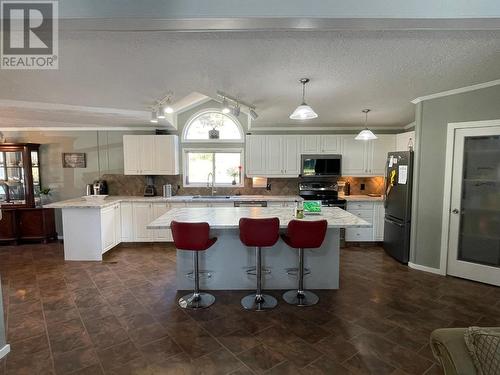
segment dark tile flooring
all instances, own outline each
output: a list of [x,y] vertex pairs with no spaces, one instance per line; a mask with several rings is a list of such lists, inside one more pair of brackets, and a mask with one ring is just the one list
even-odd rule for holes
[[349,248],[341,251],[341,290],[319,292],[321,299],[319,305],[309,308],[294,308],[281,301],[278,308],[270,312],[260,313],[242,311],[239,300],[247,292],[215,292],[217,303],[205,311],[183,311],[176,307],[175,272],[175,251],[166,245],[139,245],[116,248],[106,256],[106,262],[64,262],[61,244],[0,247],[0,272],[3,284],[8,336],[13,351],[0,363],[0,374],[138,374],[142,375],[177,374],[437,374],[442,372],[432,357],[428,343],[429,333],[437,327],[480,325],[500,325],[500,288],[493,287],[449,277],[442,277],[410,269],[395,262],[379,248]]

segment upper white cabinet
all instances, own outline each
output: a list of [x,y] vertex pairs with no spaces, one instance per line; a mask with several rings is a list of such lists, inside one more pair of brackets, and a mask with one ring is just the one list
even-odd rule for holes
[[408,151],[408,145],[411,137],[411,139],[414,146],[415,144],[415,131],[408,131],[410,132],[401,133],[396,135],[396,147],[395,151]]
[[266,177],[297,177],[300,172],[300,136],[294,135],[248,135],[246,138],[246,172],[249,177],[257,176]]
[[124,159],[124,175],[175,175],[179,174],[179,149],[178,136],[174,135],[123,135]]
[[371,176],[384,175],[385,171],[385,164],[388,152],[395,151],[396,143],[395,135],[377,135],[378,139],[370,141],[358,141],[354,139],[355,135],[342,135],[342,175],[347,176]]
[[332,154],[341,154],[341,136],[335,135],[306,135],[301,137],[302,138],[301,153],[304,154],[319,154],[323,153]]
[[368,142],[371,143],[371,148],[368,157],[369,162],[368,165],[369,174],[374,175],[385,175],[385,168],[387,157],[389,152],[394,151],[396,146],[396,140],[395,135],[378,135],[378,139]]

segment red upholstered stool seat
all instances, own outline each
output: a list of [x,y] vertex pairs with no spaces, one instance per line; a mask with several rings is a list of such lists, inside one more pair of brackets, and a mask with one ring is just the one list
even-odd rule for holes
[[255,294],[251,294],[243,298],[240,302],[245,309],[260,311],[273,308],[277,305],[277,301],[274,297],[262,293],[262,270],[261,247],[269,247],[275,245],[279,238],[279,218],[273,218],[255,219],[251,218],[241,218],[239,222],[240,235],[240,239],[243,244],[250,247],[255,247],[256,262],[257,289]]
[[287,233],[281,236],[287,245],[291,247],[299,250],[299,261],[298,274],[299,284],[297,290],[290,290],[283,294],[283,298],[287,303],[299,306],[308,306],[316,304],[320,299],[317,295],[309,291],[304,290],[304,249],[319,248],[322,244],[326,235],[327,225],[327,220],[312,221],[292,220],[288,223]]
[[198,223],[190,223],[171,221],[171,229],[174,242],[177,249],[182,250],[194,251],[194,269],[195,287],[193,293],[186,295],[179,299],[179,307],[194,309],[210,307],[215,301],[215,297],[208,293],[202,293],[199,289],[199,260],[198,253],[211,247],[217,240],[217,238],[210,238],[210,228],[209,224],[204,222]]

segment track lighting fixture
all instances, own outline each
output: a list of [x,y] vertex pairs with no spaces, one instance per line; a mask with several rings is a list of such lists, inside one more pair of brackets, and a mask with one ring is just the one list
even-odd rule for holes
[[258,114],[256,113],[254,109],[250,109],[249,113],[252,119],[255,120],[258,118]]
[[223,100],[221,110],[223,114],[227,114],[230,113],[231,110],[230,110],[227,99],[225,98],[223,98]]
[[241,109],[239,103],[237,102],[235,106],[231,108],[231,114],[236,117],[238,117],[240,114]]
[[171,100],[170,95],[165,102],[164,113],[170,114],[174,112],[174,110],[171,105]]
[[158,123],[157,111],[154,109],[152,109],[151,114],[150,122],[153,123]]
[[157,118],[158,117],[160,119],[165,119],[165,110],[166,108],[164,104],[160,104],[158,108]]

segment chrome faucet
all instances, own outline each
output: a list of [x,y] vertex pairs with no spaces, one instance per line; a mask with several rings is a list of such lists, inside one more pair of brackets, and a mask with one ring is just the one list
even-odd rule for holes
[[[215,183],[215,177],[213,173],[211,171],[207,176],[207,187],[211,187],[211,194],[213,197],[215,192],[216,194]],[[210,183],[210,175],[212,178],[212,182],[210,186]]]

